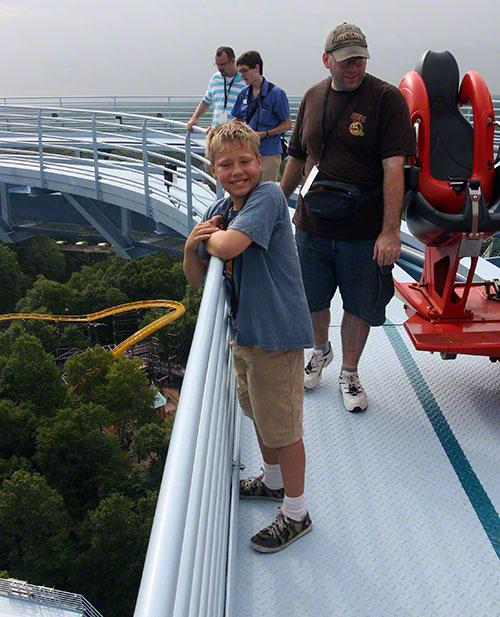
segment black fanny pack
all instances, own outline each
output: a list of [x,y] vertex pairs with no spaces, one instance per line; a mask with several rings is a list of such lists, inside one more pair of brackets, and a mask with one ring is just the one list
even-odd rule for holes
[[309,190],[303,199],[310,213],[321,218],[329,220],[346,220],[354,218],[358,215],[360,207],[362,203],[381,194],[383,189],[379,188],[369,191],[363,192],[355,186],[350,184],[337,181],[325,180],[319,180],[313,182]]

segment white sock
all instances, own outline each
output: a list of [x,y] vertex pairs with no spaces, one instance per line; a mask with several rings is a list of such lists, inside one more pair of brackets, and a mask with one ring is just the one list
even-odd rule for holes
[[263,465],[264,473],[263,482],[269,489],[276,490],[284,487],[281,471],[280,465],[278,464],[275,465],[267,464],[264,460]]
[[321,344],[314,344],[314,346],[313,350],[316,355],[321,355],[327,353],[329,350],[329,342],[328,339],[325,343]]
[[296,521],[300,521],[304,518],[307,513],[307,508],[306,504],[305,493],[304,493],[298,497],[289,497],[285,495],[283,503],[282,510],[283,514],[289,518]]

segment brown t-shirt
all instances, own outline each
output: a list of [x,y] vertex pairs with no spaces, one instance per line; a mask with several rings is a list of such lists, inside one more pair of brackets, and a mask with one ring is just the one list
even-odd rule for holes
[[[353,184],[363,191],[370,191],[382,186],[383,180],[382,160],[394,156],[409,156],[415,154],[415,144],[408,107],[403,96],[397,88],[367,73],[361,86],[354,92],[335,91],[330,88],[330,77],[309,88],[302,100],[289,145],[289,155],[304,160],[304,180],[319,159],[322,143],[322,112],[326,93],[329,88],[323,128],[325,137],[330,135],[316,180],[329,179]],[[381,230],[383,219],[383,198],[382,194],[364,202],[356,218],[346,221],[329,221],[309,213],[300,196],[293,222],[297,227],[311,234],[334,239],[349,240],[363,240],[377,237]],[[345,110],[331,135],[330,130],[336,117]]]

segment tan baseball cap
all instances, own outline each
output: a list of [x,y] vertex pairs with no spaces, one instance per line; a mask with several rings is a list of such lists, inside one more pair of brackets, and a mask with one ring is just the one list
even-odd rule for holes
[[325,52],[329,53],[331,52],[335,60],[339,62],[346,60],[353,57],[357,57],[370,58],[368,50],[366,38],[360,28],[352,24],[348,24],[345,22],[331,31],[328,36],[325,43]]

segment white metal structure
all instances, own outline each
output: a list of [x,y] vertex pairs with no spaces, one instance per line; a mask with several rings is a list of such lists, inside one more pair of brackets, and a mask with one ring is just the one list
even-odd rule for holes
[[30,584],[16,579],[0,579],[0,617],[24,617],[28,616],[47,617],[103,617],[83,596],[54,589]]
[[[161,118],[121,114],[122,122],[117,126],[114,113],[89,111],[77,109],[55,112],[52,108],[0,107],[0,173],[2,212],[0,223],[0,240],[12,242],[20,238],[13,226],[7,184],[19,184],[62,193],[73,207],[114,246],[118,253],[127,259],[141,254],[130,237],[130,213],[134,212],[153,220],[158,227],[165,226],[185,237],[213,199],[214,179],[202,168],[206,161],[199,153],[204,148],[204,131],[198,128],[197,135],[187,132],[184,124]],[[117,226],[98,209],[101,201],[121,208],[121,225]],[[171,127],[184,130],[185,135],[174,134]]]
[[[151,117],[166,118],[185,123],[190,119],[200,100],[201,95],[162,95],[140,96],[97,96],[54,96],[32,97],[0,97],[0,103],[6,106],[13,105],[30,106],[39,108],[52,107],[55,113],[61,112],[63,108],[113,112],[118,122],[122,113],[129,114],[146,114]],[[291,119],[295,118],[302,96],[293,95],[288,97],[290,106]],[[207,113],[200,118],[199,126],[207,128],[211,123],[211,113]]]

